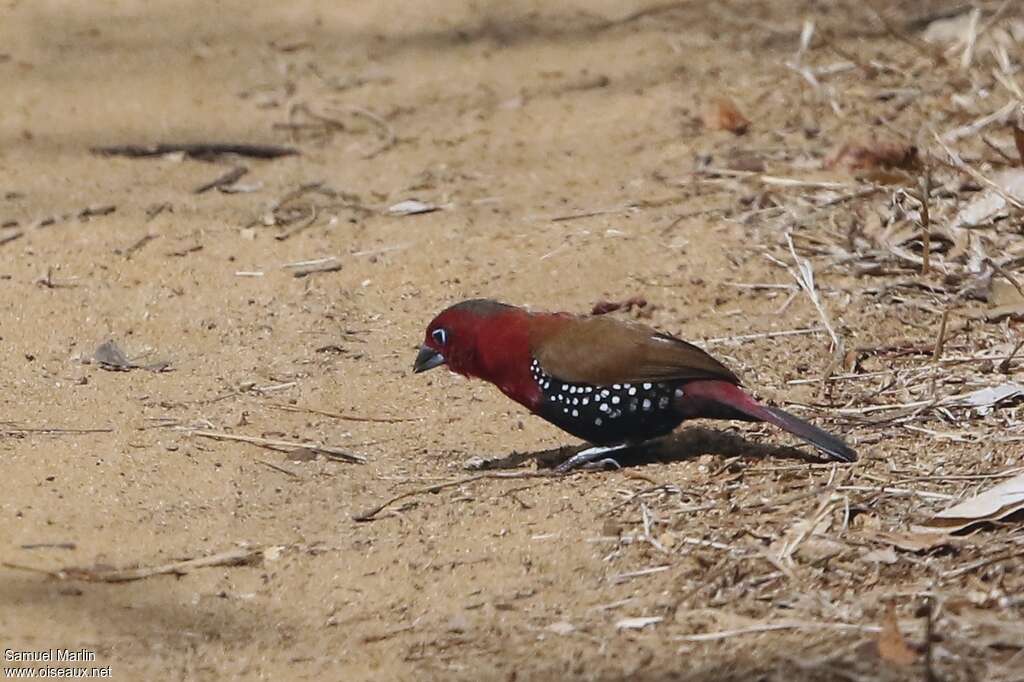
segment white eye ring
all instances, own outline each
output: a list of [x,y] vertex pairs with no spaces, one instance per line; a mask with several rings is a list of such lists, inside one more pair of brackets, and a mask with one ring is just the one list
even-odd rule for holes
[[435,342],[444,347],[447,343],[447,334],[446,330],[442,328],[438,328],[433,331],[431,335]]

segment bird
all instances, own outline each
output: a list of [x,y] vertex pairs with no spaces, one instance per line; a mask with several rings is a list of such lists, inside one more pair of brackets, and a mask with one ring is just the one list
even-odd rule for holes
[[808,442],[834,461],[855,462],[858,454],[837,437],[780,408],[763,405],[741,387],[740,379],[726,366],[699,347],[644,324],[600,315],[581,316],[563,312],[538,312],[488,299],[470,299],[449,306],[430,321],[412,368],[415,374],[445,365],[453,373],[490,382],[504,394],[547,422],[593,445],[558,466],[561,471],[610,459],[606,454],[666,435],[688,419],[735,420],[770,423]]

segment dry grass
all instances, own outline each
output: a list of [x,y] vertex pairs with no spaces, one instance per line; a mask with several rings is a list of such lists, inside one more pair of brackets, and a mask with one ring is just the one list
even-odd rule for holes
[[[1013,2],[659,2],[621,12],[530,10],[510,21],[495,7],[446,3],[464,14],[398,32],[363,5],[366,36],[339,22],[259,41],[258,57],[235,66],[246,86],[228,92],[224,120],[301,149],[302,156],[233,170],[164,159],[139,171],[73,151],[77,206],[98,199],[83,188],[100,163],[127,186],[108,190],[118,203],[71,213],[29,201],[0,226],[0,252],[73,265],[28,280],[11,264],[21,297],[61,311],[38,330],[27,314],[2,332],[31,364],[42,338],[58,347],[30,382],[20,364],[5,377],[23,392],[0,428],[18,478],[9,506],[22,550],[88,551],[88,562],[18,555],[8,564],[43,572],[5,571],[0,596],[15,605],[0,626],[30,645],[86,627],[122,671],[165,656],[184,678],[323,676],[422,679],[1019,680],[1024,669],[1024,536],[1019,517],[991,520],[951,536],[914,530],[935,513],[1023,471],[1024,405],[1016,383],[1024,369],[1024,132],[1024,11]],[[435,305],[469,295],[501,295],[514,302],[586,311],[602,298],[650,303],[620,310],[702,343],[770,397],[847,437],[863,456],[854,466],[812,463],[767,429],[687,428],[620,472],[556,476],[530,471],[458,475],[462,461],[566,442],[484,388],[407,375],[413,349]],[[66,357],[104,323],[175,355],[174,372],[97,373]],[[204,67],[248,50],[213,34],[191,46]],[[58,242],[90,218],[93,241]],[[68,508],[89,476],[100,476],[90,499]],[[37,446],[44,438],[74,445],[74,459],[61,449]],[[442,76],[420,69],[428,57],[449,69]],[[93,326],[62,328],[85,309]],[[87,615],[64,618],[71,596]],[[518,467],[531,457],[515,455],[492,461]],[[132,269],[114,289],[106,272]],[[118,640],[103,629],[105,616],[121,627]],[[195,63],[174,72],[189,83]],[[151,129],[145,116],[125,129]]]
[[[703,168],[678,184],[712,187],[733,197],[734,206],[753,196],[753,208],[724,215],[747,226],[754,248],[793,277],[812,302],[838,356],[821,378],[790,381],[816,386],[816,399],[794,405],[822,415],[836,415],[857,434],[864,460],[852,467],[794,465],[749,467],[733,462],[709,474],[670,485],[654,469],[643,472],[654,481],[623,487],[622,502],[604,512],[622,534],[604,539],[610,572],[648,561],[675,567],[676,594],[656,612],[693,633],[677,637],[685,654],[699,642],[795,628],[812,634],[840,626],[864,633],[864,624],[882,622],[881,604],[899,603],[900,625],[937,679],[1001,679],[1016,679],[1024,665],[1020,624],[1024,578],[1024,536],[1018,523],[990,524],[967,535],[913,548],[910,524],[1021,470],[1024,418],[1018,392],[996,402],[977,400],[982,390],[1007,384],[1021,370],[1019,320],[1024,318],[1024,300],[1017,274],[1024,262],[1021,203],[1024,157],[1013,141],[1024,110],[1020,81],[1024,68],[1024,14],[1010,2],[984,4],[947,22],[948,39],[930,44],[885,24],[910,51],[893,60],[856,58],[857,42],[809,17],[788,67],[809,85],[804,104],[811,110],[831,108],[834,131],[823,126],[803,149],[789,148],[762,154],[763,172]],[[905,336],[874,345],[843,346],[843,328],[834,329],[829,316],[845,309],[848,317],[906,319]],[[872,445],[909,435],[923,452],[934,442],[983,443],[991,446],[987,457],[953,449],[940,460],[924,456],[896,464],[875,454]],[[862,137],[848,138],[852,120],[876,125]],[[821,653],[824,659],[841,660],[852,652]],[[963,661],[985,661],[983,668],[961,667]],[[867,679],[848,669],[843,678]],[[623,596],[609,587],[609,602]]]

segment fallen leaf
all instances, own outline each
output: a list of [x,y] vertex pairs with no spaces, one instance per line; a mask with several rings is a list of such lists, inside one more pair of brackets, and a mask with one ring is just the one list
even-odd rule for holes
[[1003,279],[999,279],[992,282],[990,289],[990,293],[988,302],[994,306],[1017,305],[1024,303],[1024,297],[1018,289],[1011,283]]
[[392,205],[387,209],[387,213],[391,215],[404,216],[428,213],[440,210],[440,207],[434,204],[428,203],[413,199],[402,201]]
[[953,405],[960,405],[973,407],[980,416],[990,414],[999,403],[1024,395],[1024,385],[1014,382],[1006,382],[996,386],[984,388],[973,392],[957,400]]
[[825,169],[842,168],[853,171],[870,171],[895,168],[909,170],[917,168],[919,164],[918,150],[916,146],[890,141],[873,140],[857,143],[844,143],[824,165]]
[[727,169],[747,172],[762,173],[766,170],[766,165],[763,159],[753,154],[739,154],[727,158],[725,164]]
[[[965,36],[969,34],[971,29],[973,11],[968,11],[953,17],[933,20],[922,33],[922,38],[929,43],[957,43],[963,41]],[[988,47],[990,42],[1002,45],[1009,43],[1018,43],[1024,40],[1024,21],[1017,19],[1009,19],[1000,22],[1002,30],[995,35],[978,32],[978,54],[982,45]]]
[[616,624],[616,628],[620,630],[637,630],[659,623],[665,619],[662,617],[634,617],[619,620]]
[[[990,187],[976,194],[957,214],[953,220],[952,227],[973,227],[1007,215],[1007,201],[1001,193]],[[1024,202],[1024,169],[1016,168],[1009,168],[993,174],[990,179],[1003,193],[1012,197],[1018,201]]]
[[951,43],[959,41],[967,33],[971,20],[971,12],[965,12],[952,17],[937,19],[928,24],[922,35],[923,40],[932,43]]
[[863,561],[891,565],[898,562],[898,558],[894,550],[890,547],[883,548],[872,550],[863,554],[861,558]]
[[976,195],[957,213],[952,224],[957,227],[973,227],[989,221],[1001,213],[1006,205],[1005,199],[993,190],[987,190]]
[[705,127],[715,130],[723,130],[731,132],[737,135],[744,135],[750,127],[750,122],[739,110],[734,101],[727,97],[721,96],[711,100],[704,112],[703,119]]
[[876,642],[879,656],[888,662],[901,666],[908,666],[916,662],[917,654],[907,643],[899,629],[894,608],[891,604],[887,608],[886,614],[882,624],[882,629],[878,634]]
[[574,625],[566,621],[558,621],[547,626],[548,630],[556,634],[564,636],[573,633],[576,629]]
[[991,322],[997,322],[1007,318],[1017,320],[1024,319],[1024,303],[993,307],[979,313],[973,315],[973,317],[983,318]]
[[979,312],[978,315],[994,322],[1008,317],[1017,318],[1024,315],[1024,297],[1014,284],[1003,279],[992,279],[989,283],[987,295],[988,308]]
[[937,532],[896,532],[879,532],[874,536],[875,540],[889,544],[906,551],[915,552],[922,552],[951,543],[950,539],[945,533]]
[[127,371],[131,369],[135,366],[128,358],[124,352],[114,340],[108,340],[99,346],[94,353],[94,358],[99,365],[103,368],[115,371]]
[[1000,520],[1024,508],[1024,472],[1007,480],[981,493],[959,503],[939,513],[923,524],[912,528],[917,532],[940,532],[951,533],[966,529],[978,523]]
[[796,552],[797,557],[806,562],[813,564],[820,564],[843,553],[847,548],[845,544],[826,538],[815,537],[813,536],[807,538],[798,548]]
[[141,365],[130,360],[126,354],[114,340],[108,340],[99,346],[94,353],[93,358],[102,369],[113,371],[129,371],[135,369],[142,369],[154,372],[160,372],[171,371],[170,362],[159,362]]

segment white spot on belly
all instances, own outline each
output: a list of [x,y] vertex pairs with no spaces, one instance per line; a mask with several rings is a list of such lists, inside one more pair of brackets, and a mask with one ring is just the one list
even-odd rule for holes
[[612,404],[619,404],[620,402],[620,397],[618,396],[612,396],[611,399]]
[[643,402],[642,406],[644,411],[650,411],[652,407],[652,402],[648,399],[644,399]]

